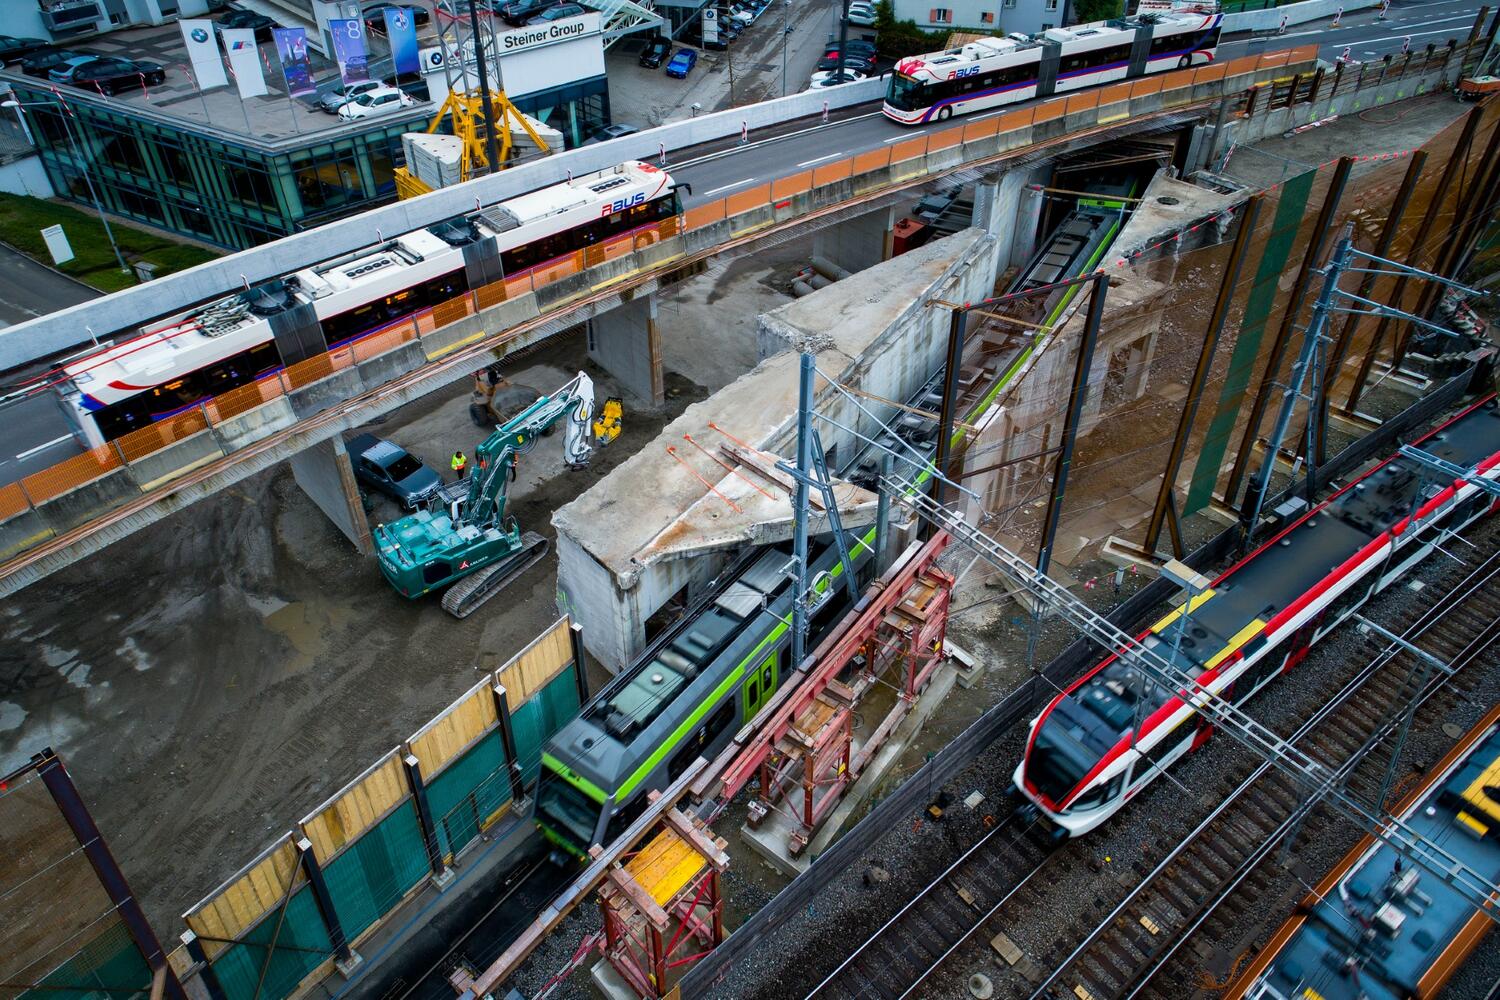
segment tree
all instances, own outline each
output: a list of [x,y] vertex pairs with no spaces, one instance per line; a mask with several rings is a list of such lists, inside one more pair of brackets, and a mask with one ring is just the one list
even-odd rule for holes
[[1073,0],[1072,9],[1075,23],[1087,23],[1119,17],[1123,11],[1123,0]]

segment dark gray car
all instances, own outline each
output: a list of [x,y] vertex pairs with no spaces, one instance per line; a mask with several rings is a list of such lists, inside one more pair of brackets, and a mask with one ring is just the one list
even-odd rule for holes
[[441,485],[439,474],[421,463],[398,445],[369,434],[361,434],[349,440],[346,445],[357,480],[369,488],[385,494],[407,509],[415,509],[423,502],[433,497]]

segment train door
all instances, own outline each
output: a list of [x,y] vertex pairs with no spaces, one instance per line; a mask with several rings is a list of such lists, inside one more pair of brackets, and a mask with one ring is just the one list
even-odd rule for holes
[[1289,671],[1305,658],[1317,633],[1318,627],[1322,619],[1321,613],[1300,627],[1289,639],[1287,645],[1287,651],[1283,667],[1284,672]]
[[758,667],[749,672],[743,685],[744,711],[742,718],[744,722],[749,722],[770,699],[777,688],[779,652],[772,652]]

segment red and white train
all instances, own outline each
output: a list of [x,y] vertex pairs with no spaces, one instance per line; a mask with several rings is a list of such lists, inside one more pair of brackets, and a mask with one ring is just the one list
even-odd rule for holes
[[[1472,482],[1460,479],[1439,488],[1409,460],[1394,456],[1300,517],[1224,574],[1192,602],[1190,615],[1174,610],[1137,638],[1211,692],[1237,705],[1301,661],[1311,646],[1376,593],[1389,586],[1435,550],[1443,536],[1493,512],[1500,506]],[[1115,656],[1104,660],[1051,701],[1032,723],[1025,753],[1014,773],[1014,786],[1062,836],[1077,836],[1098,827],[1178,759],[1205,743],[1212,728],[1186,701],[1187,691],[1156,684]],[[1492,395],[1423,438],[1418,447],[1463,468],[1476,469],[1489,481],[1500,480],[1500,408]]]
[[143,334],[72,361],[49,375],[49,382],[62,394],[78,432],[93,447],[196,405],[201,401],[274,374],[283,368],[406,320],[422,311],[491,282],[523,275],[583,248],[646,228],[681,212],[677,188],[669,174],[646,162],[630,161],[399,236],[236,293],[147,327]]

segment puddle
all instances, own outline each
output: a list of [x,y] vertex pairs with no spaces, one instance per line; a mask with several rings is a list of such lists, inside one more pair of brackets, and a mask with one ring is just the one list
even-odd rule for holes
[[352,616],[348,608],[327,609],[301,601],[291,602],[277,602],[280,606],[264,616],[266,626],[286,639],[296,652],[285,665],[288,673],[300,672],[311,666],[327,645],[326,639],[329,634],[341,630]]
[[19,729],[27,716],[26,712],[21,706],[9,701],[0,701],[0,732],[9,731]]

